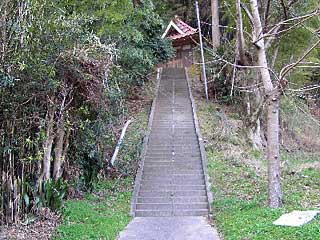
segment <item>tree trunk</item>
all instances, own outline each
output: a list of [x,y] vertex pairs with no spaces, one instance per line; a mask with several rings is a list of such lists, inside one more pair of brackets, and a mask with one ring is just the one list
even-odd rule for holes
[[219,21],[219,1],[217,0],[211,0],[212,19],[212,44],[214,49],[217,49],[220,45],[220,38]]
[[70,131],[71,131],[69,127],[66,132],[66,134],[65,138],[63,151],[62,156],[63,161],[65,161],[67,159],[67,155],[69,147],[69,143]]
[[48,120],[46,134],[46,139],[44,145],[44,149],[43,166],[42,179],[40,180],[46,181],[51,178],[50,177],[51,160],[51,156],[52,148],[54,137],[53,131],[54,123],[54,109],[53,107],[48,110]]
[[[246,112],[246,116],[249,120],[246,125],[247,131],[247,135],[252,144],[253,148],[259,150],[263,150],[263,143],[261,135],[261,129],[260,118],[253,115],[253,108],[260,105],[259,104],[261,100],[260,96],[258,88],[253,95],[254,96],[249,96],[253,93],[244,92],[244,101]],[[237,24],[236,23],[237,34],[236,63],[243,66],[249,65],[249,61],[246,55],[246,46],[244,38],[243,26],[243,22],[241,8],[241,0],[236,0]],[[237,75],[241,82],[244,87],[254,84],[248,76],[248,70],[238,68],[239,73]],[[253,121],[250,119],[254,118]]]
[[1,32],[1,44],[2,42],[1,51],[1,55],[0,53],[1,59],[1,64],[4,64],[6,53],[6,46],[7,38],[6,40],[7,34],[7,9],[8,1],[6,0],[2,3],[2,8],[0,10],[2,10],[2,14],[1,23],[2,27]]
[[241,2],[240,0],[236,0],[237,19],[237,23],[236,27],[237,31],[237,55],[238,64],[241,65],[247,65],[248,63],[245,53],[245,43],[243,31],[243,23],[241,9],[241,5],[240,7]]
[[271,102],[269,99],[267,110],[267,148],[268,170],[268,202],[270,207],[276,208],[282,206],[282,198],[280,174],[280,169],[279,146],[279,100],[276,96],[272,96]]
[[273,86],[268,68],[265,46],[263,35],[263,31],[261,23],[257,0],[250,0],[250,4],[251,6],[253,19],[254,37],[253,41],[260,39],[260,40],[256,42],[257,50],[258,64],[260,67],[260,72],[266,95],[267,103],[267,149],[268,171],[268,206],[275,208],[282,206],[282,197],[280,177],[280,169],[279,146],[279,94],[277,88]]
[[63,161],[62,157],[63,149],[64,138],[65,134],[64,125],[64,118],[65,117],[61,116],[60,122],[58,126],[57,134],[55,143],[55,147],[54,151],[55,157],[54,161],[53,176],[55,180],[58,180],[61,176],[62,172],[61,170],[61,166]]

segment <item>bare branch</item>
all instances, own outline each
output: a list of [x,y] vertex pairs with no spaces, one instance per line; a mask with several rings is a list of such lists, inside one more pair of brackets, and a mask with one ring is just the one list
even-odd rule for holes
[[284,14],[284,18],[287,19],[288,19],[287,7],[286,6],[284,2],[284,0],[279,1],[281,2],[281,5],[283,9]]
[[266,9],[264,15],[265,23],[264,21],[264,26],[265,28],[268,24],[269,17],[270,5],[271,1],[269,0],[267,2]]
[[[280,34],[288,31],[303,23],[313,17],[318,15],[319,14],[319,10],[317,9],[311,13],[306,15],[296,17],[282,21],[278,23],[274,26],[266,33],[262,36],[261,36],[252,43],[254,44],[263,38],[269,38],[273,36],[278,35]],[[301,20],[299,21],[288,28],[285,29],[280,31],[281,28],[286,25],[291,24],[292,21],[296,21],[297,20]],[[265,44],[269,46],[270,46],[270,42],[269,42]],[[273,37],[270,41],[274,40],[275,38]]]
[[[275,79],[279,80],[278,76],[274,71],[274,70],[268,67],[261,66],[257,65],[240,65],[232,63],[224,59],[215,53],[212,52],[211,49],[205,48],[208,52],[214,55],[215,59],[214,61],[207,61],[206,64],[211,63],[216,61],[220,61],[225,63],[231,66],[239,68],[248,69],[259,69],[263,68],[268,70],[272,73],[275,78]],[[194,63],[197,64],[201,64],[199,63]]]
[[[217,25],[221,28],[231,29],[236,30],[236,27],[227,26],[225,25],[219,25],[221,24]],[[244,30],[242,31],[251,38],[252,38],[252,37],[251,33],[248,32]],[[205,22],[202,21],[201,24],[212,26],[212,24]]]
[[253,18],[251,13],[245,4],[241,3],[241,8],[243,8],[246,14],[250,21],[251,25],[253,25]]
[[279,81],[281,81],[289,71],[290,71],[304,60],[312,51],[313,50],[320,44],[320,40],[318,40],[307,52],[294,63],[288,65],[282,68],[282,70],[280,72],[279,77]]
[[304,92],[313,90],[318,89],[320,88],[320,85],[311,85],[313,86],[308,86],[298,89],[293,89],[289,88],[287,89],[288,91],[297,92]]

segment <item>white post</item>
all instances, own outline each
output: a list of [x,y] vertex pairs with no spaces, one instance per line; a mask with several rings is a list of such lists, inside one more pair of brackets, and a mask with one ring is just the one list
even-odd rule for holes
[[157,68],[157,79],[156,77],[157,81],[160,77],[160,68]]
[[125,124],[123,128],[120,136],[114,151],[112,158],[110,162],[111,166],[114,166],[115,161],[117,156],[124,137],[127,129],[129,125],[133,120],[131,119],[129,120],[128,120]]
[[208,97],[208,92],[207,81],[205,65],[204,55],[203,46],[202,38],[201,27],[200,17],[199,10],[198,1],[195,1],[196,9],[196,10],[198,25],[199,38],[200,44],[201,55],[202,63],[203,76],[204,80],[205,90],[206,101],[208,102],[209,98]]

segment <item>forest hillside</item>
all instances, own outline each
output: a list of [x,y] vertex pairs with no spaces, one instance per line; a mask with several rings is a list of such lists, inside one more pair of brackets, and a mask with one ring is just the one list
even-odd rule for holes
[[208,162],[208,177],[213,195],[211,225],[215,226],[222,239],[320,239],[319,216],[311,223],[300,228],[283,228],[271,225],[281,214],[296,210],[319,210],[320,204],[320,6],[318,1],[286,0],[277,1],[247,0],[199,0],[199,21],[197,18],[194,1],[171,0],[100,0],[94,1],[78,0],[1,0],[0,6],[0,239],[115,239],[130,221],[130,204],[134,189],[135,178],[141,162],[144,138],[148,133],[148,123],[153,101],[157,94],[160,71],[178,58],[177,50],[171,39],[161,37],[172,19],[179,19],[193,27],[198,34],[201,28],[203,46],[196,35],[189,57],[192,62],[186,71],[194,99]]

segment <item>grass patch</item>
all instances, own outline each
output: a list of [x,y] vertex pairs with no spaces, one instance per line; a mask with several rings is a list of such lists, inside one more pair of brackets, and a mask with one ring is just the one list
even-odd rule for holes
[[120,231],[123,230],[130,220],[129,212],[130,208],[132,179],[128,178],[126,179],[100,182],[97,186],[98,192],[86,195],[82,200],[70,200],[66,202],[62,213],[64,220],[62,224],[58,227],[56,236],[54,239],[66,240],[89,239],[97,239],[114,240]]
[[[293,240],[309,240],[320,239],[320,215],[310,223],[298,228],[274,226],[272,222],[285,213],[295,210],[314,209],[319,208],[320,190],[320,171],[313,167],[301,168],[300,165],[319,160],[319,153],[308,154],[309,158],[305,158],[307,153],[297,152],[290,153],[282,152],[282,162],[284,163],[282,177],[282,181],[284,200],[284,206],[279,209],[272,209],[267,207],[267,188],[266,161],[261,153],[253,150],[248,147],[236,128],[228,126],[223,118],[219,117],[215,105],[211,103],[207,105],[204,101],[198,101],[198,114],[201,130],[206,143],[206,147],[208,162],[208,171],[214,196],[213,211],[214,219],[218,229],[223,236],[225,240],[241,239],[260,240],[288,239]],[[228,119],[229,123],[233,121],[228,113]]]
[[[266,183],[266,178],[261,176],[259,177],[245,165],[239,166],[232,166],[221,158],[214,157],[210,154],[216,154],[209,151],[208,157],[209,163],[209,174],[211,177],[215,199],[213,206],[215,221],[220,231],[223,235],[225,239],[255,239],[259,240],[290,239],[319,239],[320,235],[320,217],[310,223],[298,228],[273,226],[272,222],[285,213],[295,209],[301,210],[315,207],[319,200],[320,173],[313,169],[305,170],[298,174],[285,176],[283,180],[284,202],[284,207],[280,209],[273,209],[266,207]],[[306,193],[306,186],[309,187]]]

